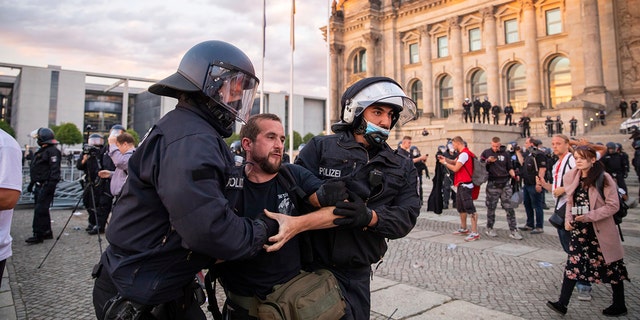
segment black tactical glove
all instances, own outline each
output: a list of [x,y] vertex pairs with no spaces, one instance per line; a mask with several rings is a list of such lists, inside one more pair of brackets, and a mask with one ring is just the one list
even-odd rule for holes
[[360,198],[356,198],[356,200],[352,202],[340,202],[336,203],[336,209],[333,210],[335,215],[343,216],[343,218],[338,218],[334,219],[333,223],[339,226],[345,226],[355,228],[363,228],[369,225],[372,219],[372,212]]
[[35,184],[35,182],[33,181],[31,181],[27,188],[27,192],[31,193],[33,192],[33,188]]
[[338,180],[328,180],[315,192],[321,207],[330,206],[334,206],[337,202],[341,202],[348,198],[347,188],[346,187],[344,181]]
[[256,219],[255,218],[256,222],[257,222],[265,227],[268,238],[277,234],[279,229],[279,223],[275,220],[268,217],[263,213],[260,213]]

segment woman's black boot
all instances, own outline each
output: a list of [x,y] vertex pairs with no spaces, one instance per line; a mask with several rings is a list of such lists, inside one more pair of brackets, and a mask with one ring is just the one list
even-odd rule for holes
[[624,285],[621,280],[619,284],[612,284],[613,297],[613,301],[612,305],[602,311],[603,315],[613,317],[625,315],[627,314],[627,310],[625,302],[624,291]]

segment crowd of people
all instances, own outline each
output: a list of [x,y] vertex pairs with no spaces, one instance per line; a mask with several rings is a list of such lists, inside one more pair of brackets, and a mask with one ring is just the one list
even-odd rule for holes
[[[132,136],[120,125],[113,126],[107,139],[97,134],[90,135],[76,168],[85,172],[83,202],[88,214],[87,234],[105,234],[109,244],[92,271],[94,279],[93,302],[97,319],[205,319],[197,274],[205,269],[223,285],[226,296],[221,312],[214,306],[216,319],[257,319],[269,314],[265,302],[292,281],[318,281],[308,275],[329,275],[322,280],[338,283],[318,295],[338,299],[322,299],[304,306],[293,300],[278,301],[289,312],[310,312],[317,319],[370,319],[370,280],[387,249],[387,240],[405,237],[415,225],[423,203],[423,184],[431,177],[426,163],[429,155],[412,144],[412,136],[403,137],[396,149],[387,144],[392,129],[415,119],[416,104],[396,81],[385,76],[360,79],[345,90],[340,101],[340,121],[332,126],[333,134],[311,138],[291,164],[285,157],[283,124],[278,116],[266,113],[249,116],[259,82],[250,59],[238,48],[223,41],[205,41],[186,51],[176,73],[150,86],[149,93],[178,99],[176,107],[157,122],[137,147]],[[552,147],[547,148],[530,134],[530,118],[524,115],[519,122],[525,142],[521,148],[515,141],[505,144],[495,135],[489,148],[476,155],[461,136],[452,137],[437,148],[432,190],[426,208],[438,214],[452,205],[459,214],[460,224],[453,232],[468,242],[481,240],[481,231],[489,238],[500,236],[495,228],[498,201],[505,212],[509,238],[517,240],[544,233],[545,192],[554,198],[553,212],[565,221],[556,227],[560,245],[568,256],[559,299],[546,304],[555,311],[565,315],[575,285],[581,300],[591,300],[591,283],[611,283],[613,304],[601,312],[609,317],[627,314],[623,280],[629,280],[619,233],[612,217],[619,209],[618,194],[625,200],[629,194],[624,181],[633,165],[640,178],[640,132],[634,132],[634,162],[617,143],[598,144],[566,137],[560,116],[545,121]],[[29,160],[31,177],[27,192],[34,192],[33,235],[25,241],[32,246],[53,238],[49,209],[60,175],[61,157],[53,131],[42,127],[33,134],[40,148],[34,153],[22,152],[13,140],[0,134],[0,225],[10,225],[12,210],[22,189],[21,178],[7,173]],[[504,125],[513,125],[513,107],[493,105],[486,98],[463,101],[464,122],[500,124],[499,114],[505,112]],[[485,181],[486,224],[482,231],[475,202]],[[521,195],[527,221],[517,226],[514,195]],[[223,139],[231,135],[236,122],[243,123],[239,140],[228,147]],[[0,247],[0,276],[11,249]],[[572,116],[570,136],[576,135],[577,120]],[[0,231],[0,241],[9,235]]]

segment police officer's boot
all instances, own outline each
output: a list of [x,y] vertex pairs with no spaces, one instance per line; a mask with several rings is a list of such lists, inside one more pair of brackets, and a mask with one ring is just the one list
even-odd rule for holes
[[43,236],[36,233],[33,233],[35,234],[31,237],[25,240],[26,243],[31,244],[35,244],[42,243],[44,239],[44,237]]

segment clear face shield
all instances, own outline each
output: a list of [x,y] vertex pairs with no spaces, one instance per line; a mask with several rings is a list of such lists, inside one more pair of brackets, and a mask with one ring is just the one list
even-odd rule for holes
[[259,81],[255,76],[248,74],[241,70],[231,65],[220,62],[221,63],[213,63],[209,68],[203,88],[205,94],[232,114],[236,120],[245,124],[249,117],[253,104]]
[[91,146],[102,146],[103,144],[103,138],[99,137],[90,137],[87,144]]
[[371,105],[378,103],[390,105],[397,107],[399,114],[392,120],[392,128],[397,121],[402,125],[410,121],[415,119],[416,111],[416,103],[406,95],[399,86],[394,83],[382,81],[371,84],[356,94],[345,106],[344,121],[351,123],[357,116],[361,115],[364,110]]

